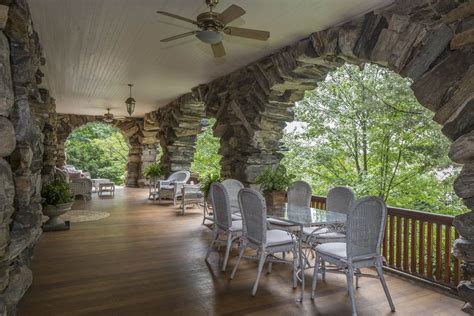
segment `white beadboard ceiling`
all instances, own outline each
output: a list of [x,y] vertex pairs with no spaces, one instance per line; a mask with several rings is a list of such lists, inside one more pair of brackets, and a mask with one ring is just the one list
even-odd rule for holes
[[273,52],[310,34],[349,19],[377,7],[388,5],[391,0],[222,0],[215,11],[221,12],[231,4],[237,4],[248,12],[230,25],[271,31],[269,42],[263,42],[226,36],[224,42],[228,56],[214,60],[210,47],[193,36],[166,43],[160,43],[159,39],[193,30],[193,25],[156,14],[157,10],[167,11],[195,19],[198,14],[207,10],[204,0],[29,0],[35,27],[39,34],[47,62],[43,70],[46,76],[42,85],[48,88],[56,99],[58,113],[89,114],[96,115],[103,114],[108,106],[115,115],[126,115],[124,101],[128,96],[128,83],[134,83],[133,95],[137,102],[134,116],[141,116],[166,104],[199,84],[208,82]]

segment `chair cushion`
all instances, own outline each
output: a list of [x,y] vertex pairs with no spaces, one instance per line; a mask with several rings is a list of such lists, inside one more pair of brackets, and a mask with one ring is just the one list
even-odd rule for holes
[[160,188],[166,190],[174,190],[174,185],[161,185]]
[[319,239],[345,239],[346,237],[347,236],[343,233],[339,232],[327,232],[330,231],[326,228],[322,228],[318,230],[315,231],[316,227],[304,227],[302,232],[306,235],[312,235]]
[[234,213],[230,216],[232,216],[232,221],[236,221],[240,220],[240,221],[242,220],[242,216],[240,214]]
[[276,229],[272,229],[267,231],[267,237],[266,235],[267,241],[267,246],[274,246],[288,243],[292,243],[293,241],[292,237],[285,231]]
[[316,247],[316,251],[333,257],[340,258],[346,258],[347,256],[346,247],[346,243],[336,242],[332,242],[334,243],[328,243],[322,244]]
[[233,220],[232,223],[232,227],[229,229],[232,231],[241,231],[243,226],[242,227],[243,223],[242,225],[242,220]]

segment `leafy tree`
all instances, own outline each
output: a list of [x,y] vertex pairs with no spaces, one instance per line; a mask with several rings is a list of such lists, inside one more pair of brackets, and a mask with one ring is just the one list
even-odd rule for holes
[[73,131],[68,138],[65,144],[67,163],[72,165],[81,170],[90,172],[93,178],[106,178],[111,180],[117,184],[123,184],[129,148],[124,137],[118,130],[111,126],[103,123],[89,123]]
[[[289,150],[283,162],[291,173],[296,174],[312,183],[314,189],[317,194],[325,194],[330,187],[336,185],[351,185],[359,195],[376,195],[381,197],[391,205],[436,212],[455,213],[462,211],[463,207],[452,191],[452,180],[457,171],[456,167],[451,165],[447,157],[449,142],[441,133],[439,127],[431,119],[432,114],[418,103],[410,87],[410,81],[384,68],[374,65],[366,65],[362,71],[355,65],[346,65],[328,75],[326,81],[320,83],[317,89],[306,93],[304,100],[298,103],[295,108],[296,123],[291,124],[285,136],[285,143]],[[439,172],[452,169],[453,173],[441,182]]]
[[220,164],[221,156],[218,152],[220,147],[219,138],[213,136],[213,128],[212,128],[215,123],[215,119],[209,119],[208,124],[200,135],[198,135],[196,145],[196,150],[194,155],[194,159],[191,167],[191,171],[199,174],[200,178],[204,179],[206,177],[218,177],[220,174]]

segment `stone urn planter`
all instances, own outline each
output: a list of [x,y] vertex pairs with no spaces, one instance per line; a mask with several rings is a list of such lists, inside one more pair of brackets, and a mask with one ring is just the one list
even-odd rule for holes
[[267,210],[268,215],[273,215],[277,216],[282,214],[283,210],[287,201],[287,196],[286,198],[287,192],[285,191],[265,191],[264,194]]
[[48,221],[44,224],[44,228],[51,229],[56,228],[55,230],[62,228],[66,229],[70,226],[64,222],[60,217],[62,215],[70,211],[73,204],[73,202],[69,203],[65,203],[56,205],[46,205],[43,209],[43,214],[49,217]]

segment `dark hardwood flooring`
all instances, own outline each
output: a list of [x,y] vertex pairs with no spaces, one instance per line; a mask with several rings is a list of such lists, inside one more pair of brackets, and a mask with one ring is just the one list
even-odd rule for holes
[[[286,265],[275,264],[272,274],[263,274],[256,297],[251,297],[250,293],[256,274],[256,263],[243,260],[235,279],[230,282],[228,277],[235,261],[236,250],[234,250],[226,273],[220,272],[221,257],[214,252],[209,266],[203,260],[211,233],[209,229],[201,225],[202,213],[201,209],[188,209],[185,215],[181,217],[179,208],[168,205],[162,206],[147,200],[148,192],[142,189],[119,189],[113,199],[94,196],[91,202],[76,202],[74,209],[91,209],[111,212],[111,217],[93,222],[73,223],[70,231],[45,233],[36,250],[33,266],[34,280],[32,286],[19,304],[18,312],[19,316],[30,315],[271,315],[350,315],[350,307],[344,275],[328,274],[326,282],[318,282],[318,298],[314,301],[310,300],[308,286],[303,304],[295,301],[299,292],[292,289],[290,268]],[[397,310],[396,315],[466,315],[460,312],[461,301],[391,275],[385,275]],[[356,297],[359,315],[392,315],[380,284],[376,279],[362,278]],[[309,285],[311,276],[308,270],[306,279]]]

